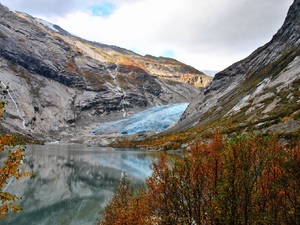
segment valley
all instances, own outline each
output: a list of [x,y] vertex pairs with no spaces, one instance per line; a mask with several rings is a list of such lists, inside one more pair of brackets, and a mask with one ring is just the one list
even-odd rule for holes
[[[300,224],[300,179],[300,25],[300,0],[294,0],[282,25],[269,42],[258,48],[245,58],[218,72],[208,71],[212,77],[188,65],[171,58],[142,55],[120,47],[87,40],[73,35],[59,26],[21,12],[13,11],[0,3],[0,163],[0,193],[2,201],[0,205],[0,219],[7,217],[3,224],[69,224],[96,224],[101,225],[128,224]],[[29,144],[32,140],[37,141],[43,145]],[[16,217],[14,213],[21,211],[20,206],[25,209]]]
[[[191,67],[173,59],[148,55],[143,56],[122,48],[85,40],[72,35],[58,26],[32,17],[26,13],[13,12],[1,5],[1,26],[0,67],[2,86],[9,84],[9,103],[5,113],[6,119],[2,124],[2,129],[21,134],[45,141],[59,141],[76,142],[100,145],[106,145],[122,141],[118,146],[123,144],[133,146],[138,144],[124,144],[128,141],[142,140],[153,135],[153,140],[162,138],[167,142],[180,148],[193,139],[209,136],[216,129],[225,134],[255,132],[266,134],[272,132],[278,133],[284,137],[298,137],[300,128],[299,119],[299,18],[299,4],[294,2],[283,25],[273,37],[271,41],[258,49],[244,59],[219,72],[212,78]],[[134,135],[124,131],[123,134],[104,131],[115,121],[126,119],[152,107],[182,103],[190,103],[178,122],[167,129],[150,133],[144,132]],[[102,123],[105,128],[100,132],[90,132]]]
[[[122,48],[89,41],[73,36],[58,26],[39,19],[34,18],[27,14],[18,12],[13,12],[4,6],[0,6],[1,19],[0,66],[1,81],[9,87],[9,97],[5,114],[6,120],[1,124],[3,129],[44,141],[58,140],[72,142],[90,142],[90,139],[98,139],[89,133],[98,124],[129,117],[139,112],[155,106],[189,102],[198,95],[201,90],[211,82],[212,78],[191,67],[173,59],[147,55],[143,56]],[[91,142],[101,145],[101,140]]]

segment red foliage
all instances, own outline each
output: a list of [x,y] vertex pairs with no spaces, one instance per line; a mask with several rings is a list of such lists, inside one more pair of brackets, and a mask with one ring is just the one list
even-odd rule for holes
[[[171,162],[163,155],[158,162],[153,163],[153,173],[146,181],[146,187],[137,195],[132,195],[127,203],[130,207],[126,209],[126,217],[131,219],[131,224],[139,224],[132,221],[142,221],[147,224],[300,224],[300,142],[285,148],[279,145],[277,136],[265,137],[258,137],[254,135],[235,137],[226,140],[217,132],[210,143],[194,143],[184,155]],[[110,203],[107,208],[111,207],[117,211]]]

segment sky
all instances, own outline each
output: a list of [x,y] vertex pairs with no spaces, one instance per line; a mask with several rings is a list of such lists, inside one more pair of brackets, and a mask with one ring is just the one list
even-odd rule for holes
[[85,39],[111,45],[114,45],[128,49],[142,55],[149,54],[156,56],[170,57],[201,70],[222,70],[234,63],[246,57],[256,49],[268,42],[281,26],[287,14],[289,6],[293,3],[293,0],[0,0],[2,4],[13,10],[21,11],[58,25],[69,32]]

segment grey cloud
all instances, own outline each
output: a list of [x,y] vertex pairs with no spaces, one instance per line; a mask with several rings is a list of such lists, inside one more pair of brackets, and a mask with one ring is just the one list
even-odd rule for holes
[[[183,9],[168,11],[168,8],[159,11],[164,14],[159,16],[158,12],[153,12],[153,18],[163,18],[156,26],[149,27],[151,34],[149,37],[141,36],[144,49],[147,49],[147,45],[156,44],[158,43],[167,45],[169,49],[180,49],[188,54],[196,55],[200,53],[204,55],[214,53],[228,55],[228,59],[232,55],[248,54],[271,39],[283,23],[287,10],[294,0],[198,0],[184,1]],[[77,10],[86,10],[89,6],[96,5],[104,1],[108,1],[121,8],[123,5],[134,2],[142,2],[147,0],[40,0],[1,0],[1,3],[13,9],[29,13],[34,16],[39,16],[41,15],[45,17],[62,16]],[[128,41],[121,47],[131,46],[137,36]],[[127,30],[138,30],[135,24],[129,24]],[[151,20],[152,18],[137,18],[140,20],[146,19]],[[104,40],[97,40],[101,42]]]
[[16,0],[2,0],[1,3],[15,10],[25,12],[34,16],[37,15],[50,16],[59,15],[63,15],[67,13],[72,11],[78,7],[78,1],[74,0],[63,1],[59,0],[53,0],[49,1],[41,0],[20,1]]
[[90,6],[100,4],[103,2],[111,2],[114,4],[122,4],[130,2],[142,1],[140,0],[27,0],[29,1],[21,0],[1,0],[1,4],[5,5],[14,10],[25,12],[34,16],[39,15],[52,17],[53,16],[63,16],[75,10],[86,10]]
[[[207,12],[195,9],[194,12],[190,12],[185,16],[193,15],[194,19],[180,20],[172,19],[177,21],[177,23],[172,25],[171,22],[168,27],[164,26],[160,32],[167,36],[165,38],[178,44],[182,44],[189,45],[192,50],[222,49],[231,48],[248,50],[253,49],[271,39],[272,35],[275,34],[282,24],[287,12],[283,12],[282,8],[287,8],[292,4],[293,0],[267,0],[263,1],[259,0],[240,0],[238,1],[231,1],[232,5],[222,5],[221,1],[218,9],[211,9],[211,11]],[[194,15],[198,13],[199,15],[199,19]],[[217,15],[213,13],[217,11]],[[185,14],[181,17],[184,18]]]

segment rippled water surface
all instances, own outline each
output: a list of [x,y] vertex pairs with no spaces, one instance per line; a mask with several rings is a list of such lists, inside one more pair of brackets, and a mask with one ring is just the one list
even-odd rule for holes
[[1,221],[1,224],[18,225],[47,225],[51,224],[60,225],[66,224],[79,225],[87,225],[96,223],[99,211],[103,208],[112,195],[117,184],[124,173],[128,174],[136,184],[143,184],[146,177],[150,175],[151,171],[149,167],[152,161],[159,157],[160,153],[137,151],[135,150],[93,147],[74,144],[50,144],[46,145],[34,145],[28,146],[25,152],[26,158],[24,162],[25,171],[35,171],[36,178],[25,178],[17,181],[13,180],[5,190],[11,192],[23,197],[20,203],[23,210],[20,214],[15,213],[9,214],[8,218]]

